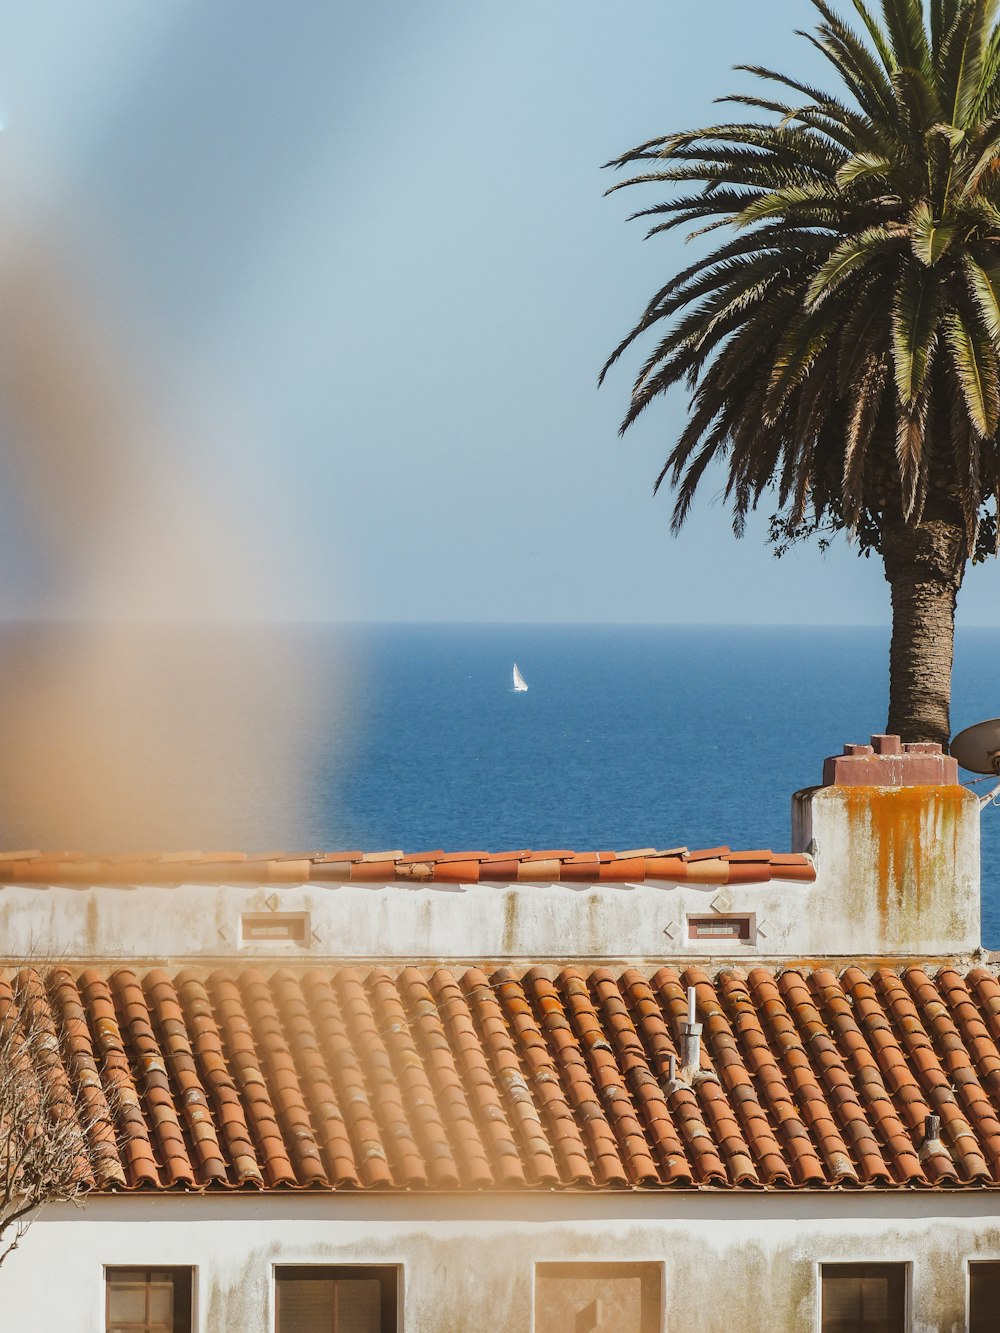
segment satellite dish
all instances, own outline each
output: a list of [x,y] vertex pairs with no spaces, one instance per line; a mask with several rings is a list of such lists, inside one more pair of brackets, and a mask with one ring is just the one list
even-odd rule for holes
[[950,744],[950,752],[962,768],[972,772],[1000,776],[1000,717],[970,726],[954,737]]

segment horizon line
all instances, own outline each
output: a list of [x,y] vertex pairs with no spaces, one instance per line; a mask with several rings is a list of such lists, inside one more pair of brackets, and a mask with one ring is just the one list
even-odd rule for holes
[[[259,627],[273,626],[365,628],[536,628],[707,629],[876,630],[892,632],[889,621],[781,621],[597,620],[427,619],[363,619],[307,617],[218,618],[189,618],[102,616],[95,617],[34,615],[30,616],[0,616],[0,626],[175,627]],[[1000,623],[974,622],[956,625],[956,634],[971,629],[1000,629]]]

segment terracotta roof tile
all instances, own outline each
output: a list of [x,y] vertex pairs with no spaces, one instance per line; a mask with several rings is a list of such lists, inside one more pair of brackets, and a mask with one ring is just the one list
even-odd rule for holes
[[786,972],[778,983],[795,1017],[804,1055],[810,1062],[862,1184],[908,1183],[922,1177],[918,1160],[886,1094],[877,1065],[857,1025],[850,1018],[850,1008],[833,973],[819,969],[807,978],[801,971]]
[[[781,1081],[758,1022],[743,1024],[742,1041],[748,1064],[757,1077],[738,1082],[727,1099],[732,1107],[742,1135],[753,1156],[758,1177],[765,1185],[786,1186],[794,1182],[770,1123],[766,1106],[782,1097]],[[707,1005],[710,1020],[722,1018],[715,993],[702,969],[692,968],[670,986],[670,1004],[678,1026],[686,1016],[686,986],[693,986],[698,997],[698,1013],[703,1016]],[[701,1068],[704,1073],[718,1075],[711,1062],[707,1042],[701,1051]],[[718,1039],[721,1022],[710,1022],[710,1027]],[[736,1071],[731,1067],[731,1078]]]
[[395,982],[388,972],[378,971],[368,978],[367,987],[393,1067],[396,1080],[401,1089],[408,1121],[414,1128],[421,1155],[428,1165],[428,1183],[436,1188],[447,1189],[457,1188],[460,1183],[459,1171],[431,1085],[431,1080],[418,1053]]
[[428,1182],[428,1168],[415,1137],[415,1129],[407,1119],[403,1093],[393,1069],[391,1059],[379,1031],[362,975],[354,969],[342,969],[335,976],[334,987],[345,1029],[344,1035],[356,1057],[351,1062],[363,1079],[367,1096],[362,1104],[364,1111],[373,1113],[376,1118],[394,1183],[410,1188],[426,1186]]
[[161,1170],[168,1185],[192,1185],[196,1177],[188,1155],[177,1107],[183,1108],[187,1097],[198,1085],[192,1073],[190,1083],[185,1082],[186,1070],[177,1071],[173,1089],[168,1079],[166,1062],[153,1032],[149,1009],[138,978],[133,971],[120,970],[111,979],[111,988],[121,1025],[121,1030],[131,1058],[133,1073],[153,1135]]
[[[38,1082],[26,1089],[27,1101],[37,1109],[40,1104],[39,1094],[44,1088],[44,1103],[53,1119],[63,1123],[73,1120],[75,1113],[73,1090],[61,1057],[57,1036],[58,1028],[44,984],[36,972],[23,969],[15,978],[0,976],[0,1024],[6,1049],[12,1060],[10,1068],[26,1073],[30,1063],[34,1063]],[[94,1186],[103,1175],[101,1153],[95,1153],[95,1170],[91,1166],[85,1134],[81,1132],[66,1146],[72,1149],[73,1155],[70,1167],[74,1179],[87,1188]]]
[[315,1185],[330,1182],[339,1187],[353,1187],[360,1183],[351,1142],[335,1089],[325,1063],[303,990],[290,972],[279,972],[272,980],[274,1003],[282,1024],[308,1115],[314,1142],[320,1150],[324,1174],[313,1170],[312,1181]]
[[508,1187],[525,1184],[525,1170],[487,1058],[484,1043],[477,1032],[468,998],[455,975],[442,967],[432,973],[428,984],[450,1046],[455,1055],[455,1062],[492,1174],[492,1183]]
[[243,1104],[234,1079],[230,1074],[223,1049],[222,1037],[205,984],[194,975],[182,972],[176,980],[176,992],[195,1063],[195,1069],[206,1098],[205,1105],[215,1129],[228,1183],[237,1186],[255,1186],[263,1183],[263,1176],[255,1154]]
[[[823,1184],[828,1177],[843,1183],[846,1174],[828,1142],[829,1114],[813,1117],[821,1105],[825,1113],[827,1108],[810,1073],[804,1072],[801,1047],[790,1018],[773,989],[766,994],[772,1010],[773,1049],[779,1052],[784,1073],[768,1045],[748,986],[734,971],[720,975],[717,998],[708,986],[705,1001],[709,1014],[705,1028],[709,1048],[725,1089],[738,1106],[755,1099],[753,1072],[792,1168],[789,1180],[797,1184]],[[773,988],[774,980],[768,976],[767,983]]]
[[[679,1062],[679,1053],[651,986],[642,973],[632,970],[621,977],[620,984],[658,1083],[665,1089],[664,1102],[669,1122],[658,1126],[668,1154],[668,1182],[691,1185],[692,1169],[685,1160],[682,1170],[676,1154],[684,1154],[686,1144],[697,1184],[710,1185],[760,1185],[749,1151],[720,1085],[708,1080],[702,1083],[697,1094],[682,1085],[668,1086],[672,1055]],[[676,1125],[680,1138],[671,1129]]]
[[494,1183],[489,1159],[476,1123],[443,1022],[427,980],[418,968],[406,968],[399,978],[399,991],[411,1028],[415,1050],[422,1054],[428,1074],[430,1092],[440,1109],[440,1122],[452,1143],[461,1174],[461,1183],[476,1189]]
[[[282,1171],[286,1162],[293,1166],[295,1181],[311,1186],[328,1184],[319,1143],[306,1106],[303,1090],[269,982],[261,971],[249,970],[240,977],[240,988],[256,1045],[259,1065],[270,1091],[270,1098],[264,1097],[255,1078],[251,1078],[245,1065],[244,1072],[253,1091],[258,1129],[264,1143],[282,1143],[287,1155],[280,1158]],[[275,980],[280,994],[282,978],[280,973]]]
[[[526,1183],[555,1184],[560,1179],[554,1153],[545,1133],[544,1125],[524,1072],[515,1039],[518,1029],[508,1023],[494,988],[485,974],[477,969],[470,969],[462,978],[461,985],[480,1034],[496,1090],[511,1132],[509,1143],[505,1142],[503,1149],[505,1156],[511,1147],[518,1150]],[[514,1170],[514,1163],[504,1162],[504,1169],[509,1176]]]
[[780,879],[809,882],[816,878],[811,858],[799,853],[783,854],[763,850],[736,852],[724,846],[699,851],[677,848],[658,851],[652,848],[578,853],[567,849],[448,852],[438,850],[406,855],[402,851],[307,853],[270,852],[266,854],[181,852],[94,858],[78,853],[0,852],[0,883],[84,884],[273,883],[390,882],[397,880],[427,882],[583,882],[652,880],[711,883],[752,883]]
[[343,1114],[356,1171],[348,1176],[347,1183],[368,1186],[383,1186],[391,1183],[393,1178],[380,1126],[368,1096],[363,1070],[354,1049],[335,989],[330,978],[318,972],[309,972],[301,979],[302,997],[312,1023],[319,1050]]
[[578,1138],[571,1141],[573,1148],[586,1153],[589,1173],[595,1183],[625,1182],[613,1135],[589,1074],[585,1057],[564,1007],[560,991],[544,969],[536,968],[525,975],[523,984],[532,1012],[525,1025],[529,1030],[541,1034],[550,1056],[543,1068],[555,1077],[560,1094],[557,1103],[557,1113],[560,1117],[560,1138],[564,1137],[567,1112],[579,1130]]
[[231,1071],[236,1093],[244,1110],[256,1160],[259,1161],[264,1182],[271,1187],[289,1186],[297,1182],[278,1124],[277,1115],[256,1045],[251,1020],[244,1003],[241,983],[251,988],[251,1004],[254,999],[253,988],[258,974],[248,972],[239,977],[216,972],[208,978],[208,993],[217,1016],[226,1054],[226,1064]]
[[[496,1188],[950,1188],[1000,1186],[1000,985],[995,968],[848,968],[838,975],[830,967],[706,971],[530,968],[456,973],[444,967],[219,970],[212,972],[58,967],[43,977],[29,970],[0,978],[0,1025],[28,1018],[53,1035],[40,1049],[40,1076],[88,1121],[80,1174],[98,1189],[309,1188],[483,1189]],[[696,1075],[682,1069],[688,988],[693,986],[703,1041]],[[931,1116],[940,1117],[940,1134],[927,1134]]]
[[552,1142],[553,1155],[560,1169],[560,1177],[566,1183],[593,1184],[594,1178],[583,1138],[561,1084],[558,1066],[533,1010],[524,986],[514,973],[501,968],[493,977],[498,998],[508,1023],[520,1046],[527,1079]]
[[[89,1174],[98,1187],[114,1187],[126,1184],[125,1170],[117,1152],[116,1129],[96,1061],[84,1004],[70,970],[61,967],[53,970],[47,981],[54,1021],[61,1038],[61,1060],[69,1085],[74,1089],[88,1136]],[[9,979],[0,977],[0,1012],[5,1012],[13,997]]]
[[[945,969],[934,982],[922,968],[911,967],[904,972],[903,980],[914,1001],[928,1037],[939,1059],[938,1068],[928,1067],[927,1078],[933,1085],[930,1100],[935,1113],[941,1116],[944,1142],[953,1146],[952,1155],[961,1174],[970,1181],[988,1182],[993,1175],[982,1151],[983,1146],[994,1156],[1000,1126],[989,1102],[976,1078],[968,1052],[945,1002],[946,994],[942,982],[954,989],[953,975]],[[976,1133],[970,1126],[976,1123]]]
[[[686,882],[688,878],[688,863],[686,859],[672,856],[658,857],[647,858],[646,865],[646,878],[652,880],[663,882]],[[763,882],[770,878],[770,872],[768,867],[765,873],[758,878],[758,882]]]
[[[915,1048],[911,1040],[912,1028],[908,1020],[898,1023],[892,1006],[884,1007],[881,1013],[877,1010],[878,994],[871,995],[872,987],[867,981],[863,988],[858,981],[856,968],[845,978],[863,1034],[876,1061],[885,1086],[885,1093],[897,1110],[903,1126],[911,1136],[915,1149],[919,1144],[925,1120],[931,1109],[925,1100],[918,1071],[919,1062],[914,1058]],[[954,1167],[949,1159],[939,1156],[922,1159],[925,1175],[937,1183],[954,1177]],[[875,980],[899,983],[893,974],[877,974]]]

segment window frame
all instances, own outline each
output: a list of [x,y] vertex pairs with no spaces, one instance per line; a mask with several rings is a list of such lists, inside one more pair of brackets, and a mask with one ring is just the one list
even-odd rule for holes
[[1000,1267],[1000,1256],[978,1256],[974,1259],[967,1259],[965,1263],[965,1328],[972,1329],[972,1269],[978,1265],[992,1264]]
[[152,1273],[157,1272],[184,1273],[188,1274],[189,1333],[195,1333],[198,1329],[198,1266],[188,1264],[166,1263],[158,1264],[122,1262],[118,1263],[105,1263],[102,1267],[102,1279],[103,1293],[102,1308],[103,1314],[102,1327],[103,1333],[108,1333],[111,1324],[110,1311],[111,1278],[113,1274],[128,1272]]
[[820,1259],[814,1262],[815,1302],[815,1333],[822,1333],[823,1325],[823,1290],[822,1281],[824,1268],[869,1266],[897,1267],[903,1269],[903,1333],[911,1333],[913,1317],[912,1281],[915,1261],[911,1258],[891,1259],[873,1259],[866,1257],[846,1257],[839,1256]]
[[[402,1263],[356,1263],[307,1261],[298,1263],[285,1261],[271,1265],[272,1311],[272,1333],[279,1333],[280,1305],[279,1278],[290,1272],[307,1280],[328,1275],[333,1281],[350,1276],[366,1277],[376,1276],[382,1285],[381,1333],[401,1333],[404,1269]],[[387,1299],[386,1286],[390,1281],[393,1285],[394,1298]]]

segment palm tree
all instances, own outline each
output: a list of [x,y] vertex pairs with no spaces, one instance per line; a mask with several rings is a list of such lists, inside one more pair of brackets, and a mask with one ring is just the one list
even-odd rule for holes
[[708,465],[722,460],[727,474],[725,493],[737,535],[765,495],[777,497],[771,536],[780,546],[801,536],[847,531],[863,553],[879,552],[891,590],[893,614],[888,729],[911,741],[948,741],[955,604],[967,563],[992,551],[999,531],[995,513],[1000,479],[1000,43],[996,0],[881,0],[880,16],[862,0],[851,0],[859,21],[852,29],[826,0],[811,0],[820,19],[806,39],[831,63],[840,85],[836,97],[789,75],[758,66],[739,66],[765,82],[757,95],[730,97],[748,118],[649,140],[607,165],[641,169],[613,190],[652,182],[670,187],[669,198],[632,215],[651,220],[650,236],[688,225],[696,235],[728,227],[721,245],[662,285],[605,366],[601,376],[642,336],[653,333],[621,427],[623,434],[651,402],[683,380],[692,394],[689,417],[659,476],[674,489],[673,529],[682,526]]

